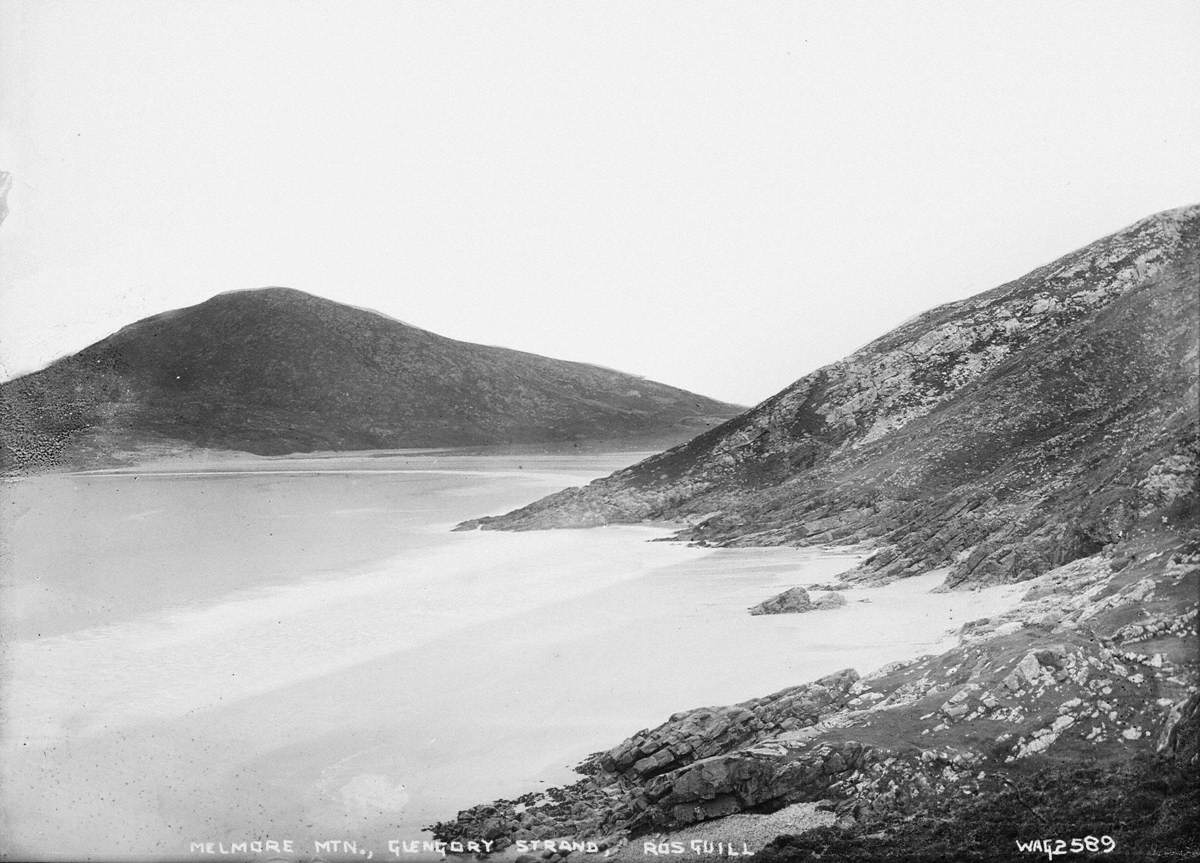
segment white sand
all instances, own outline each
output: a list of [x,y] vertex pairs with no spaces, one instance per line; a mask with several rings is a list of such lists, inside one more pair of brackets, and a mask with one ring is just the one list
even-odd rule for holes
[[2,779],[9,848],[40,857],[187,855],[188,842],[290,837],[309,852],[312,838],[352,838],[384,858],[387,838],[420,839],[419,827],[474,803],[576,779],[570,768],[583,757],[687,707],[742,701],[849,665],[863,670],[944,647],[948,629],[1012,605],[1015,587],[968,594],[930,594],[936,575],[875,590],[849,590],[846,608],[795,616],[750,617],[745,608],[790,585],[825,581],[854,561],[842,555],[785,549],[707,550],[644,541],[664,533],[640,527],[526,533],[448,532],[457,520],[507,508],[611,470],[631,458],[429,457],[257,461],[209,474],[189,463],[187,476],[99,476],[47,478],[4,485],[6,633]]

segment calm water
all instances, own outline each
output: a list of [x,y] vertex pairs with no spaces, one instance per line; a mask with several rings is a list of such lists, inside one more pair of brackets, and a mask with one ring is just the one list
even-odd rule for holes
[[928,577],[873,591],[852,591],[845,609],[800,616],[750,617],[745,608],[788,586],[827,580],[854,559],[798,549],[706,550],[650,541],[666,531],[635,527],[517,534],[449,531],[459,520],[505,510],[567,485],[577,485],[637,459],[636,453],[581,457],[395,456],[251,460],[177,466],[173,472],[59,476],[5,483],[2,488],[4,649],[3,780],[4,850],[16,856],[188,858],[190,842],[289,838],[311,853],[312,839],[352,839],[385,860],[387,839],[421,839],[420,827],[471,804],[575,779],[570,768],[583,757],[683,708],[751,698],[849,665],[867,671],[890,660],[936,650],[953,626],[1011,605],[1015,588],[964,595],[928,594],[938,579]]

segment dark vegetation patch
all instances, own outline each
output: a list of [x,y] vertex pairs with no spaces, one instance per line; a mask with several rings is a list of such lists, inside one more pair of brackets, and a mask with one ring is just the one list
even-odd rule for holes
[[830,827],[776,839],[754,859],[759,863],[808,863],[812,861],[984,861],[1049,859],[1045,852],[1021,851],[1016,843],[1041,839],[1064,840],[1111,837],[1116,847],[1110,852],[1066,854],[1053,859],[1127,861],[1200,860],[1200,768],[1162,757],[1145,757],[1119,767],[1048,764],[1017,778],[993,782],[974,797],[946,796],[897,824],[882,820],[864,822],[849,829]]
[[[627,374],[506,349],[453,341],[374,313],[282,288],[222,294],[199,305],[145,319],[43,370],[0,385],[0,467],[25,470],[59,462],[75,466],[134,447],[147,436],[184,445],[240,450],[267,455],[326,450],[615,441],[637,441],[654,450],[688,438],[740,412],[740,408]],[[110,444],[110,452],[91,451]]]

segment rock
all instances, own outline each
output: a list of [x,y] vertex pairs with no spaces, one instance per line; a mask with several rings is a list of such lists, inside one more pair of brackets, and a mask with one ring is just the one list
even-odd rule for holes
[[841,607],[846,605],[847,601],[845,597],[838,593],[827,593],[812,603],[812,610],[829,609]]
[[492,818],[485,822],[482,829],[482,837],[487,840],[493,840],[505,834],[505,824],[498,818]]
[[828,592],[814,601],[804,587],[793,587],[749,609],[751,615],[791,613],[801,613],[810,611],[836,608],[847,605],[847,599],[839,592]]
[[1039,657],[1033,653],[1029,653],[1023,657],[1016,667],[1014,671],[1019,680],[1023,680],[1027,684],[1035,684],[1042,679],[1042,666],[1039,661]]
[[749,609],[751,615],[807,612],[814,607],[807,591],[801,587],[794,587],[780,593]]
[[729,814],[771,800],[781,792],[775,782],[779,758],[741,751],[696,762],[673,775],[670,789],[661,802],[663,819],[685,824]]
[[1163,730],[1156,748],[1160,751],[1168,754],[1182,765],[1194,765],[1200,762],[1200,694],[1193,694],[1188,698],[1172,707],[1163,725]]

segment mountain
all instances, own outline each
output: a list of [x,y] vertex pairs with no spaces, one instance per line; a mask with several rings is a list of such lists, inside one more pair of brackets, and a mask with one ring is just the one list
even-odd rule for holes
[[589,365],[452,340],[381,315],[289,289],[269,288],[221,294],[201,304],[147,318],[45,369],[0,385],[0,435],[4,465],[18,468],[60,462],[77,463],[163,442],[271,454],[306,451],[473,445],[617,441],[660,446],[683,440],[739,412],[739,408],[634,376]]
[[495,529],[520,529],[658,520],[688,521],[685,538],[721,546],[868,542],[877,549],[857,575],[884,580],[947,566],[949,586],[1024,580],[1117,543],[1138,531],[1176,531],[1194,523],[1197,507],[1200,251],[1200,205],[1159,213],[988,292],[927,311],[841,360],[807,375],[758,406],[699,437],[580,489],[568,489],[507,515],[464,524]]

